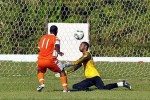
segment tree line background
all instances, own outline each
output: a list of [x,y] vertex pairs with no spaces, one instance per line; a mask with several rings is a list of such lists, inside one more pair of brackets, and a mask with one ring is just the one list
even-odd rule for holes
[[143,56],[145,57],[150,56],[150,0],[0,0],[0,54],[37,54],[37,44],[41,36],[46,33],[45,30],[45,20],[48,20],[48,22],[71,23],[86,23],[88,19],[90,25],[90,50],[94,56],[125,56],[123,57],[134,56],[136,57]]

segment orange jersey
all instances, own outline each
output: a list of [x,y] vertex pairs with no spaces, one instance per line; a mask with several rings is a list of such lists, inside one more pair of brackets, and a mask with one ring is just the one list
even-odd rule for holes
[[38,47],[40,51],[38,57],[40,59],[50,59],[57,58],[58,55],[56,50],[55,49],[55,44],[60,44],[60,40],[53,34],[47,34],[45,35],[41,38],[39,44],[38,42]]

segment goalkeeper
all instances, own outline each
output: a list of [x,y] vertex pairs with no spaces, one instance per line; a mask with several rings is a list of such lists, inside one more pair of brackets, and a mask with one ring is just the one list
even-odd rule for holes
[[114,88],[117,88],[121,86],[126,88],[131,89],[131,85],[125,81],[120,81],[122,82],[115,83],[104,85],[104,84],[101,78],[99,73],[95,67],[94,64],[92,56],[90,53],[89,51],[88,53],[89,44],[86,42],[82,42],[80,45],[79,49],[81,53],[82,52],[83,53],[82,57],[77,60],[73,62],[68,62],[64,64],[66,67],[73,66],[72,68],[65,72],[70,73],[75,71],[83,65],[84,67],[84,71],[86,79],[80,82],[73,85],[73,89],[82,90],[89,90],[89,86],[90,87],[95,85],[98,89],[105,89],[110,90]]

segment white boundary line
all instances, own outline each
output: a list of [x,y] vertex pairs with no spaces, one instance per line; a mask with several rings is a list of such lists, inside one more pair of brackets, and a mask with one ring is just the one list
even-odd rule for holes
[[[36,54],[20,55],[22,54],[0,54],[0,61],[8,61],[23,62],[36,62],[37,60],[38,55]],[[94,61],[97,62],[95,61],[108,62],[150,62],[150,57],[93,57]],[[66,61],[66,60],[61,58],[60,56],[59,59],[61,61]]]

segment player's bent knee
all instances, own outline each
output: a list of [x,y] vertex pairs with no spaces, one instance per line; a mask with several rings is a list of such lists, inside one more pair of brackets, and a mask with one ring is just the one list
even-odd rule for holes
[[89,88],[87,87],[82,86],[78,84],[75,84],[71,87],[74,89],[80,90],[83,91],[89,90]]
[[78,85],[80,84],[75,84],[71,87],[74,89],[81,90],[83,90],[82,86]]
[[77,84],[75,84],[71,87],[74,89],[79,89]]

